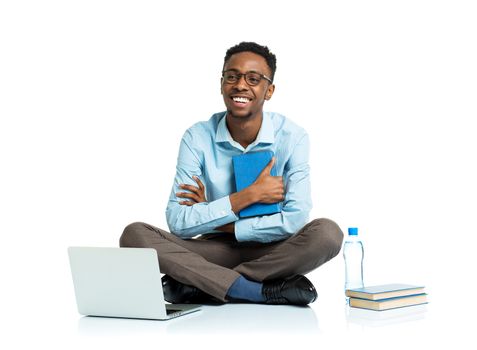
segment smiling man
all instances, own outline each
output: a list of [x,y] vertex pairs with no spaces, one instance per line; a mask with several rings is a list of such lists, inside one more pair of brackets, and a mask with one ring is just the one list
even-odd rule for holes
[[[243,42],[226,51],[220,84],[226,111],[215,114],[206,122],[198,122],[186,131],[180,145],[176,175],[166,211],[167,222],[171,233],[144,223],[134,223],[127,226],[120,239],[121,247],[151,247],[157,250],[163,279],[165,299],[172,303],[199,303],[251,302],[258,303],[306,305],[316,300],[317,294],[315,287],[304,275],[336,256],[340,251],[343,235],[337,224],[327,218],[308,221],[311,208],[309,164],[308,166],[309,140],[305,130],[280,114],[263,111],[264,103],[272,97],[275,89],[273,82],[276,69],[276,58],[267,47],[251,42]],[[234,183],[232,157],[247,152],[273,151],[274,156],[252,185],[237,192]],[[255,203],[280,203],[281,212],[271,215],[243,218],[239,217],[239,211]],[[271,176],[273,166],[278,176]]]

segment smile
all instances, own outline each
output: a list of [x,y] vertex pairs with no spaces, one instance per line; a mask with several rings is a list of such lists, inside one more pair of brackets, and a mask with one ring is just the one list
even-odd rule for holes
[[252,100],[246,97],[232,97],[232,100],[237,103],[241,104],[245,104],[251,101]]

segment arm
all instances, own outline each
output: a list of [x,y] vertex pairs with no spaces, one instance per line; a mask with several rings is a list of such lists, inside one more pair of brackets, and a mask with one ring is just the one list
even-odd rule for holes
[[239,219],[241,220],[235,222],[235,234],[238,241],[249,241],[270,242],[285,239],[289,237],[295,233],[306,224],[312,206],[310,192],[309,165],[308,166],[309,150],[309,142],[308,135],[305,134],[295,146],[292,153],[285,166],[284,173],[284,181],[286,184],[286,193],[281,213],[267,216]]
[[[234,193],[229,196],[233,213],[238,214],[243,209],[250,205],[258,202],[263,203],[276,203],[282,201],[284,198],[284,191],[283,180],[281,176],[272,176],[271,171],[275,163],[275,156],[262,171],[254,183],[241,191]],[[235,233],[235,223],[230,223],[217,228],[217,230],[228,233]],[[191,188],[191,191],[196,192],[194,200],[198,202],[202,196],[203,190],[200,182],[198,188]]]
[[[182,191],[181,184],[192,185],[198,185],[192,176],[202,177],[202,169],[201,160],[199,155],[192,146],[192,136],[189,130],[183,136],[180,147],[175,177],[168,204],[166,211],[166,218],[170,231],[182,238],[191,238],[199,234],[213,232],[215,228],[235,221],[238,219],[232,210],[229,195],[210,202],[202,202],[191,205],[185,205],[180,203],[184,200],[176,195]],[[205,184],[207,182],[202,179]]]
[[[250,186],[238,192],[234,193],[229,196],[232,211],[236,214],[243,209],[256,202],[267,203],[275,203],[284,200],[284,190],[283,181],[281,176],[272,176],[271,171],[276,161],[274,156],[267,166],[263,170],[255,182]],[[192,206],[199,203],[207,202],[205,194],[205,188],[199,178],[193,175],[193,179],[197,182],[197,186],[187,185],[178,185],[182,189],[188,190],[190,192],[178,192],[175,196],[187,199],[179,202],[182,205]],[[216,230],[228,233],[235,233],[235,226],[233,222],[216,228]]]

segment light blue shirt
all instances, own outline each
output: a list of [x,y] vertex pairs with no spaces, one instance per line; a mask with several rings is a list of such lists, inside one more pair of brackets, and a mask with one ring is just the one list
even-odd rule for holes
[[[245,149],[233,139],[226,125],[226,112],[214,114],[208,121],[196,123],[185,132],[181,141],[174,182],[166,211],[166,217],[170,231],[180,237],[186,239],[202,234],[217,232],[215,228],[235,221],[235,236],[238,241],[247,241],[270,242],[286,239],[294,234],[307,223],[312,204],[310,194],[309,167],[309,138],[305,130],[280,114],[264,112],[261,128],[255,141]],[[276,158],[275,166],[278,176],[283,176],[285,188],[285,196],[280,213],[261,217],[239,218],[232,210],[229,195],[236,192],[233,173],[232,157],[248,152],[266,151],[271,150]],[[182,184],[198,185],[192,177],[194,175],[200,178],[206,189],[207,202],[197,203],[192,206],[180,205],[179,202],[187,199],[177,197],[175,193],[185,191],[178,186]]]

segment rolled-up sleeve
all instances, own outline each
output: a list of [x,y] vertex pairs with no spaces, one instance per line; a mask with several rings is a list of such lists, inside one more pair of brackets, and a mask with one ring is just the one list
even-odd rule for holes
[[178,203],[184,199],[176,197],[176,192],[185,191],[178,186],[181,184],[186,184],[197,186],[197,184],[192,177],[197,176],[206,187],[208,182],[204,178],[200,159],[200,155],[197,151],[197,147],[193,147],[191,131],[187,131],[184,135],[181,142],[176,169],[176,174],[166,210],[166,217],[169,228],[171,232],[182,238],[191,238],[200,234],[214,232],[215,228],[237,220],[238,218],[232,210],[229,196],[225,196],[210,202],[197,203],[192,206],[182,205]]
[[286,239],[294,234],[308,222],[309,217],[309,213],[312,207],[310,184],[310,170],[308,162],[309,158],[309,139],[307,134],[305,133],[296,144],[286,164],[283,175],[286,193],[281,212],[276,214],[266,216],[247,218],[241,219],[235,223],[235,236],[238,241],[246,241],[271,242]]

